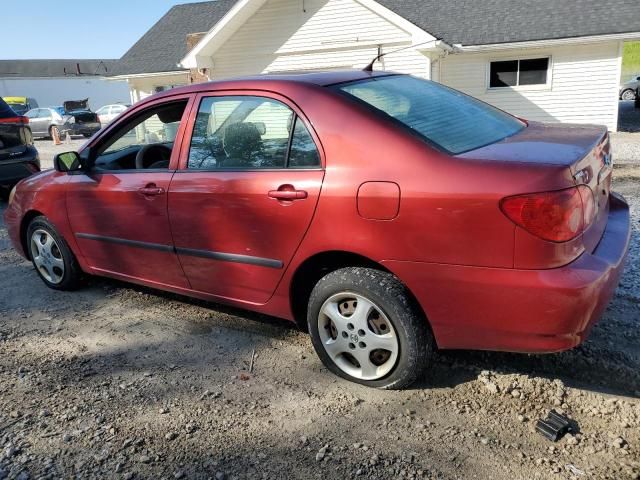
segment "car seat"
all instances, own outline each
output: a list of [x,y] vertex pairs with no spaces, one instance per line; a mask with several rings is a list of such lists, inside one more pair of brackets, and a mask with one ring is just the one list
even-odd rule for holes
[[262,148],[262,139],[258,128],[253,123],[234,123],[227,126],[224,133],[223,142],[223,147],[227,157],[224,161],[222,166],[225,168],[232,167],[251,167],[253,159],[256,153],[260,152]]

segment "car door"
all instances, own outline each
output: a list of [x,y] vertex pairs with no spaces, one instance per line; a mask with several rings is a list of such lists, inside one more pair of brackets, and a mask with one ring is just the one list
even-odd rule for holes
[[169,214],[175,245],[180,261],[193,289],[220,297],[252,303],[265,303],[271,297],[287,266],[301,242],[314,214],[324,175],[320,145],[301,112],[286,99],[275,94],[241,92],[236,95],[223,94],[200,95],[191,114],[190,130],[182,145],[181,166],[172,179],[169,195]]
[[[128,279],[144,281],[166,286],[188,288],[188,284],[175,253],[167,213],[167,192],[178,161],[179,144],[189,108],[190,96],[176,96],[135,109],[91,143],[91,150],[95,165],[89,172],[71,175],[67,192],[67,208],[69,221],[82,254],[96,272],[108,275],[124,276]],[[136,165],[136,158],[141,151],[141,165]]]
[[42,111],[44,109],[31,109],[27,114],[29,121],[29,125],[34,136],[42,136],[45,134],[44,127],[44,117]]
[[38,122],[38,133],[45,136],[49,136],[49,128],[53,121],[53,114],[50,108],[46,108],[39,109]]

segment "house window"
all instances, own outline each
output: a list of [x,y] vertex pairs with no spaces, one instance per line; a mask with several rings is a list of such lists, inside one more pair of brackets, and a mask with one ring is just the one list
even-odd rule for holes
[[490,71],[489,88],[500,88],[522,86],[545,85],[548,83],[548,74],[550,59],[549,57],[540,58],[502,61],[494,61],[490,63]]

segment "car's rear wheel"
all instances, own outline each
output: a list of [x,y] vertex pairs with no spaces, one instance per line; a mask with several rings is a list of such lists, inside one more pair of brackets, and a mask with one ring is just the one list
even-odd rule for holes
[[58,290],[74,290],[80,285],[82,274],[80,267],[76,259],[65,240],[58,233],[51,223],[44,217],[36,217],[30,224],[27,231],[27,247],[34,266],[40,277],[48,287]]
[[82,135],[86,138],[91,138],[92,136],[92,134],[89,134],[85,133]]
[[631,101],[635,100],[636,96],[635,92],[631,89],[624,90],[621,96],[621,99],[625,101]]
[[341,269],[328,274],[317,283],[310,297],[307,317],[309,330],[315,350],[326,367],[335,374],[352,381],[376,388],[395,389],[406,388],[422,375],[428,366],[434,347],[433,336],[427,323],[404,285],[392,274],[372,269],[359,267]]

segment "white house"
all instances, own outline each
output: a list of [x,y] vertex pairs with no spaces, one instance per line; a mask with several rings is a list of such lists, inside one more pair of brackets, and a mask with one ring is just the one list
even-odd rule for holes
[[0,97],[8,97],[13,96],[35,98],[40,107],[59,106],[66,100],[74,100],[88,98],[90,106],[95,109],[106,104],[129,101],[128,87],[126,81],[113,81],[106,79],[116,60],[79,60],[67,59],[65,60],[0,60]]
[[568,1],[546,0],[450,0],[446,2],[430,0],[219,0],[175,7],[127,52],[115,68],[118,78],[128,79],[133,101],[165,88],[198,81],[261,73],[353,68],[363,68],[380,53],[386,54],[374,68],[407,73],[434,80],[463,91],[519,116],[533,120],[604,124],[614,132],[617,128],[618,92],[623,41],[640,39],[640,7],[636,0],[576,0]]

